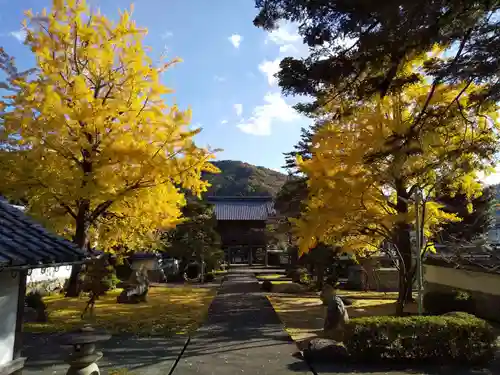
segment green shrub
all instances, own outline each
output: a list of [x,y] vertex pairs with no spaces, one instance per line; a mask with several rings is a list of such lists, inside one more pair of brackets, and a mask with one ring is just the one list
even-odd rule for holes
[[36,322],[46,322],[48,318],[47,306],[43,300],[43,294],[38,291],[34,291],[29,293],[25,296],[25,305],[30,308],[36,311]]
[[266,292],[271,292],[273,287],[272,281],[266,280],[262,283],[261,289]]
[[425,311],[429,313],[438,315],[450,312],[455,312],[460,311],[474,314],[475,310],[475,302],[468,293],[461,291],[453,291],[445,292],[435,291],[433,292],[428,292],[424,295],[423,304]]
[[311,277],[308,273],[302,273],[298,282],[299,284],[308,285],[312,284],[312,280],[313,281]]
[[468,319],[472,319],[477,318],[473,315],[465,312],[458,311],[456,312],[449,312],[442,315],[445,316],[452,316],[456,318]]
[[116,289],[118,284],[122,281],[117,277],[115,269],[113,267],[109,266],[110,270],[108,274],[106,274],[102,281],[102,283],[104,291],[107,291]]
[[462,315],[457,317],[453,316],[425,316],[397,317],[387,316],[358,318],[352,319],[346,326],[346,346],[353,360],[362,361],[366,360],[371,361],[403,361],[475,364],[486,363],[493,358],[496,347],[495,343],[496,337],[492,328],[487,322],[476,317]]
[[46,309],[46,305],[44,301],[43,300],[44,294],[39,291],[32,291],[27,294],[25,298],[25,302],[26,306],[36,310],[42,308],[42,309]]
[[205,275],[204,276],[204,281],[206,282],[210,282],[214,281],[215,277],[213,273],[210,272]]

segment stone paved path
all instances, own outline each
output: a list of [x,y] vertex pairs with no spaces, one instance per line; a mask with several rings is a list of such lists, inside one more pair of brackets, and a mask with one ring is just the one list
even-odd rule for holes
[[[234,268],[228,275],[228,279],[221,286],[218,294],[211,304],[207,320],[185,346],[187,337],[163,338],[159,337],[139,338],[129,335],[115,335],[108,341],[99,344],[99,350],[104,351],[104,358],[99,361],[101,373],[105,374],[114,369],[127,369],[131,375],[169,375],[174,366],[172,375],[206,375],[215,374],[220,375],[251,374],[259,375],[312,374],[304,362],[292,356],[298,349],[284,329],[276,313],[260,288],[251,268]],[[24,346],[23,355],[29,357],[23,375],[64,375],[68,367],[64,362],[64,352],[57,343],[57,335],[39,334],[24,334]]]
[[248,269],[236,268],[230,271],[228,278],[222,285],[217,296],[210,307],[208,319],[191,340],[174,371],[174,375],[218,375],[253,374],[257,375],[312,374],[306,364],[302,361],[292,356],[298,349],[285,331],[276,313],[267,299],[259,290],[259,285],[256,279]]

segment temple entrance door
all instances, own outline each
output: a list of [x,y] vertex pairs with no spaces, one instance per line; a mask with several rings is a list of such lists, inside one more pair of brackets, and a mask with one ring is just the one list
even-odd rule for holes
[[229,258],[230,264],[249,264],[249,256],[248,249],[244,247],[234,247],[229,249]]
[[266,265],[266,251],[265,246],[258,247],[254,246],[230,246],[226,248],[226,259],[229,264],[237,264],[260,265]]

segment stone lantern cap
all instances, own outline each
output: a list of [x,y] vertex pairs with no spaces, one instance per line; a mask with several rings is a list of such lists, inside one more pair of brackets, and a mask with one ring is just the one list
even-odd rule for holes
[[103,341],[109,340],[112,335],[100,332],[96,332],[95,329],[89,326],[85,326],[76,331],[62,335],[59,340],[62,345],[82,345],[91,344]]

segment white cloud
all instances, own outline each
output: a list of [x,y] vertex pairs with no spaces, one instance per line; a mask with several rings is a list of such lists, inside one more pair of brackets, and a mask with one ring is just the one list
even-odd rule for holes
[[237,116],[241,116],[243,111],[243,105],[241,104],[234,104],[233,107],[234,108],[237,115]]
[[266,136],[271,134],[271,129],[273,122],[291,122],[300,118],[299,114],[289,105],[284,100],[280,93],[267,93],[264,98],[265,104],[255,107],[251,117],[237,125],[240,130],[246,133],[259,136]]
[[167,39],[172,37],[173,35],[174,34],[170,31],[165,31],[165,32],[161,34],[161,39]]
[[13,37],[22,43],[25,41],[27,35],[27,31],[24,29],[19,29],[21,30],[9,32],[11,33],[8,34]]
[[222,76],[215,75],[214,78],[215,81],[218,82],[225,82],[226,80],[226,78]]
[[166,44],[164,44],[163,49],[161,55],[162,57],[166,57],[169,53],[169,49],[170,50],[168,45]]
[[301,41],[301,37],[298,33],[298,29],[296,25],[288,23],[282,23],[278,28],[270,32],[267,37],[266,42],[272,42],[278,45],[287,45],[296,43]]
[[279,168],[267,167],[267,168],[275,171],[280,173],[284,173],[286,174],[287,172],[288,171],[283,168]]
[[241,35],[237,34],[233,34],[228,38],[229,40],[235,48],[239,48],[240,45],[243,38]]
[[296,46],[291,44],[286,44],[288,45],[281,45],[279,49],[280,53],[287,54],[295,54],[299,52],[299,50]]
[[277,81],[277,80],[275,76],[274,76],[280,69],[279,65],[281,60],[282,59],[278,58],[274,60],[273,61],[265,60],[258,66],[259,70],[265,75],[267,76],[267,79],[270,86],[276,85]]
[[303,43],[302,38],[299,34],[297,25],[293,23],[284,23],[282,22],[277,29],[274,30],[269,33],[268,34],[265,41],[266,44],[273,44],[279,46],[279,50],[280,54],[290,56],[299,57],[307,55],[307,46]]
[[229,122],[226,120],[222,120],[221,123],[223,125],[227,124]]

